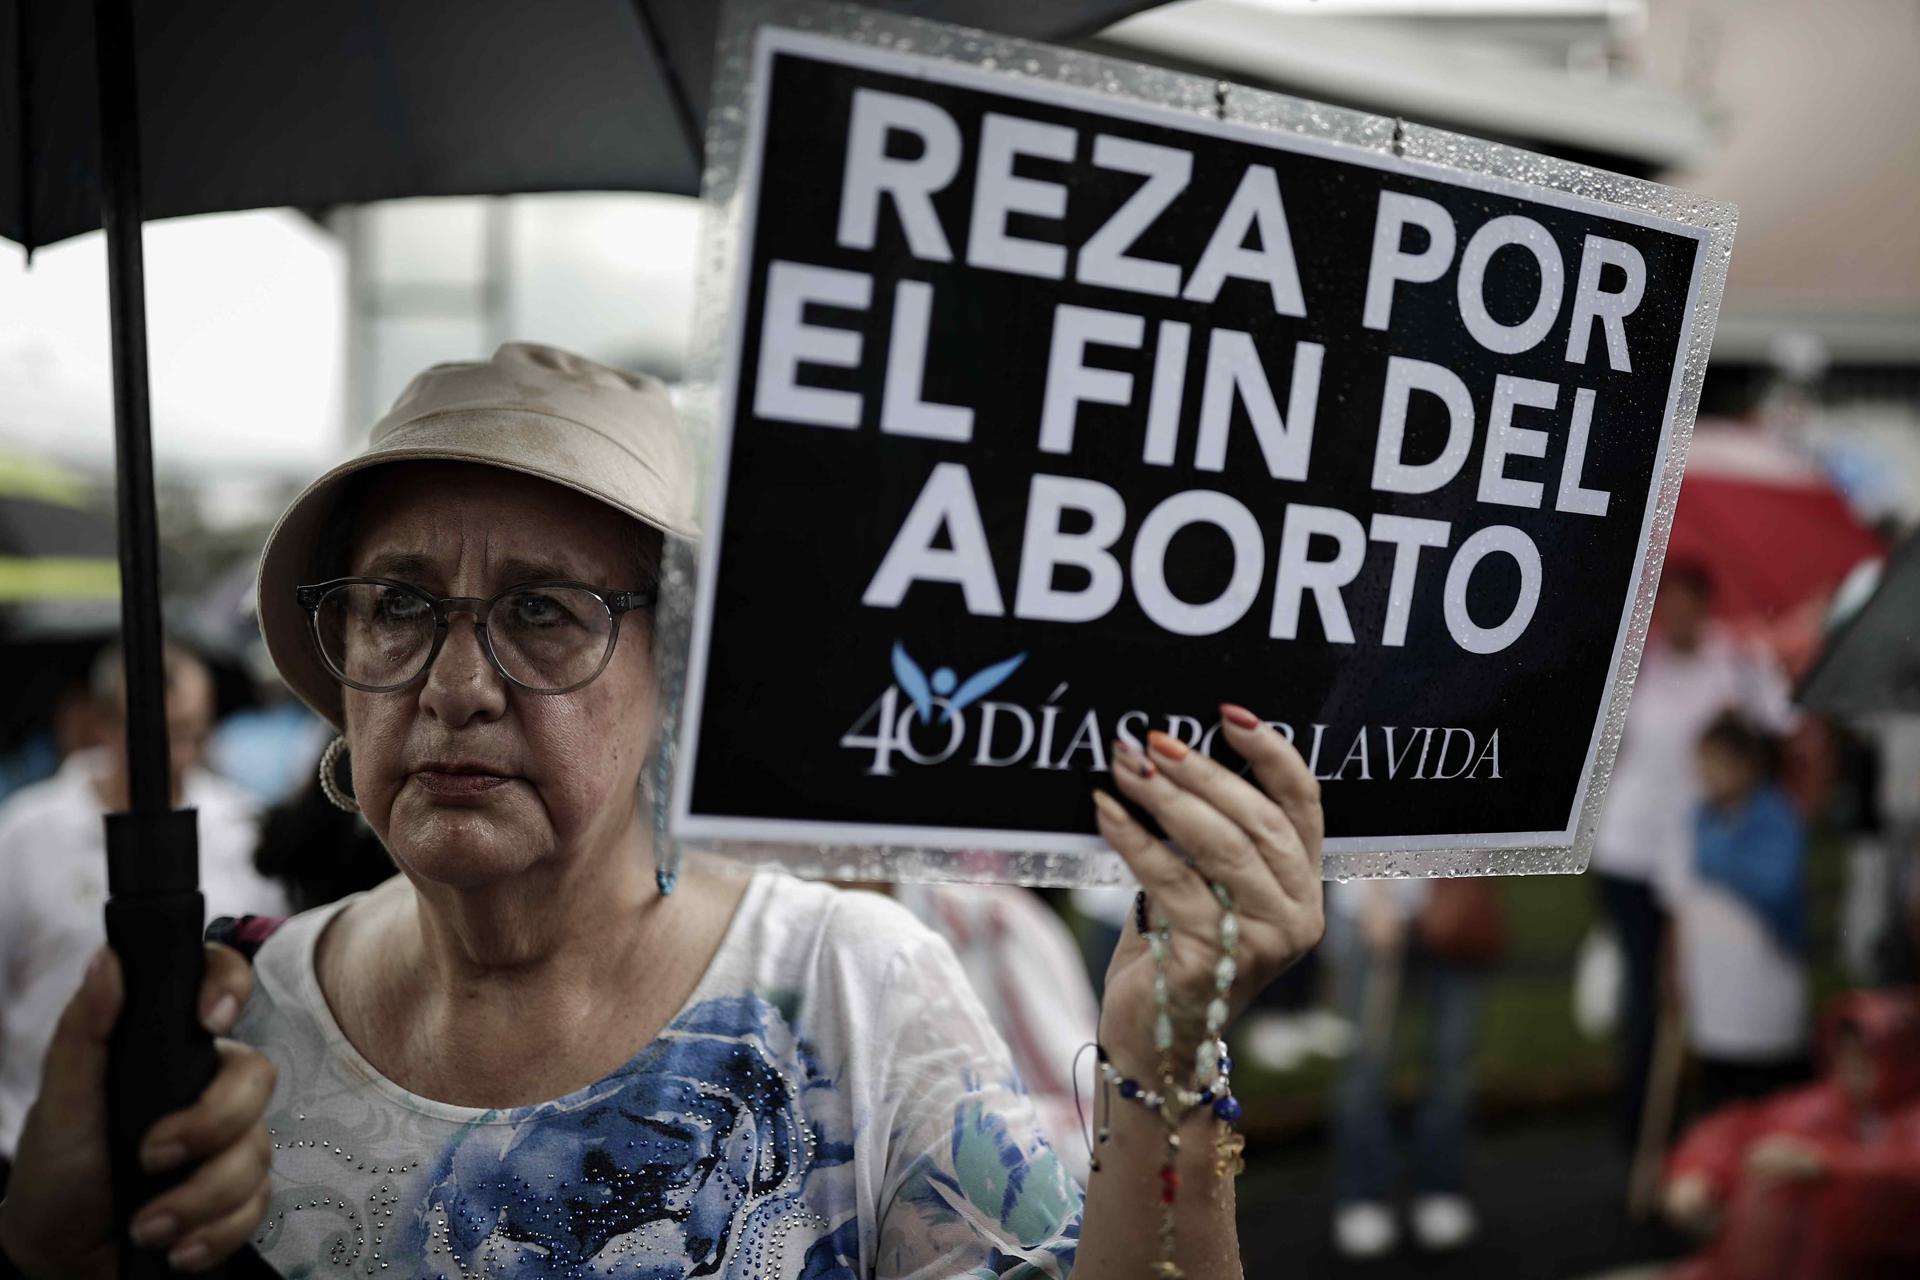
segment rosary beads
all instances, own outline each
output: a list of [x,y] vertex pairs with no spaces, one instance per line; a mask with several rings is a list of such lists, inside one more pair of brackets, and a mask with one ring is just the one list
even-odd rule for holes
[[[1097,1055],[1103,1086],[1160,1117],[1166,1126],[1166,1154],[1159,1173],[1161,1188],[1160,1258],[1153,1269],[1156,1280],[1185,1280],[1176,1260],[1175,1209],[1179,1186],[1180,1125],[1200,1108],[1209,1108],[1222,1127],[1215,1143],[1215,1172],[1222,1177],[1237,1176],[1243,1169],[1244,1139],[1231,1128],[1242,1112],[1231,1088],[1231,1060],[1222,1037],[1229,1014],[1228,996],[1238,971],[1234,953],[1239,939],[1239,919],[1229,891],[1215,883],[1211,889],[1223,912],[1219,925],[1220,956],[1215,966],[1213,995],[1206,1008],[1203,1037],[1196,1047],[1191,1075],[1184,1084],[1174,1067],[1174,1030],[1167,973],[1172,927],[1163,919],[1156,928],[1147,928],[1144,897],[1137,911],[1154,964],[1154,1042],[1159,1054],[1157,1087],[1148,1087],[1119,1073],[1102,1048]],[[1102,1145],[1111,1139],[1110,1106],[1104,1113],[1099,1138]]]

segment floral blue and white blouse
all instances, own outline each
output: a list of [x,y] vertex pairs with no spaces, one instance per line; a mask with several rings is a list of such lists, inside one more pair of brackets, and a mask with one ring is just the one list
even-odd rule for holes
[[280,1073],[267,1121],[274,1135],[273,1201],[254,1242],[262,1256],[289,1280],[350,1275],[435,1280],[466,1276],[632,1280],[881,1277],[1066,1277],[1074,1263],[1081,1194],[1044,1141],[1008,1056],[947,946],[891,901],[762,872],[755,877],[711,966],[680,1012],[655,1041],[608,1078],[551,1102],[496,1111],[449,1105],[411,1094],[377,1072],[345,1039],[326,1006],[314,974],[314,943],[340,903],[295,917],[256,956],[256,988],[234,1035],[264,1051]]

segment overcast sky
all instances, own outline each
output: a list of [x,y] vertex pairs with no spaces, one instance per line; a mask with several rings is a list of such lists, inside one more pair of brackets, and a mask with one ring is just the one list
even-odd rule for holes
[[[345,259],[334,239],[297,213],[264,211],[155,222],[146,229],[147,298],[155,447],[161,468],[172,473],[205,469],[308,472],[340,450]],[[112,424],[106,268],[102,237],[96,232],[38,251],[29,269],[19,246],[0,241],[0,445],[22,446],[100,470],[112,461]]]

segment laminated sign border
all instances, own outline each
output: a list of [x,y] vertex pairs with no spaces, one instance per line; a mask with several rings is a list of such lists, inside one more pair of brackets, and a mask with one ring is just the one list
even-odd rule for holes
[[1244,703],[1291,736],[1324,784],[1329,875],[1580,870],[1636,668],[1730,245],[1732,210],[1679,191],[1289,99],[918,23],[808,7],[806,22],[741,29],[718,88],[712,299],[711,461],[697,588],[674,592],[688,639],[668,794],[673,837],[840,874],[1095,881],[1110,875],[1087,794],[1106,781],[1109,742],[1161,729],[1238,766],[1216,734],[1220,701]]

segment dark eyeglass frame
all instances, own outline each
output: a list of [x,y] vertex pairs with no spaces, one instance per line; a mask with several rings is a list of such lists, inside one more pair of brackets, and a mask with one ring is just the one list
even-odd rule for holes
[[[308,616],[308,637],[326,670],[342,684],[369,693],[401,692],[424,678],[431,669],[449,633],[451,616],[460,613],[471,614],[487,662],[506,682],[534,694],[555,695],[573,692],[596,680],[610,662],[619,638],[621,618],[628,612],[651,607],[659,598],[656,590],[612,592],[573,580],[545,579],[515,584],[491,597],[437,597],[417,585],[387,578],[350,576],[296,587],[296,598]],[[610,625],[605,651],[592,673],[569,686],[550,689],[527,684],[510,673],[495,653],[486,620],[494,604],[511,595],[544,588],[564,588],[583,591],[595,597],[608,610]],[[329,592],[350,585],[371,585],[399,590],[427,604],[434,614],[435,630],[431,645],[419,670],[405,680],[392,685],[370,685],[348,678],[329,658],[321,638],[318,610]]]

